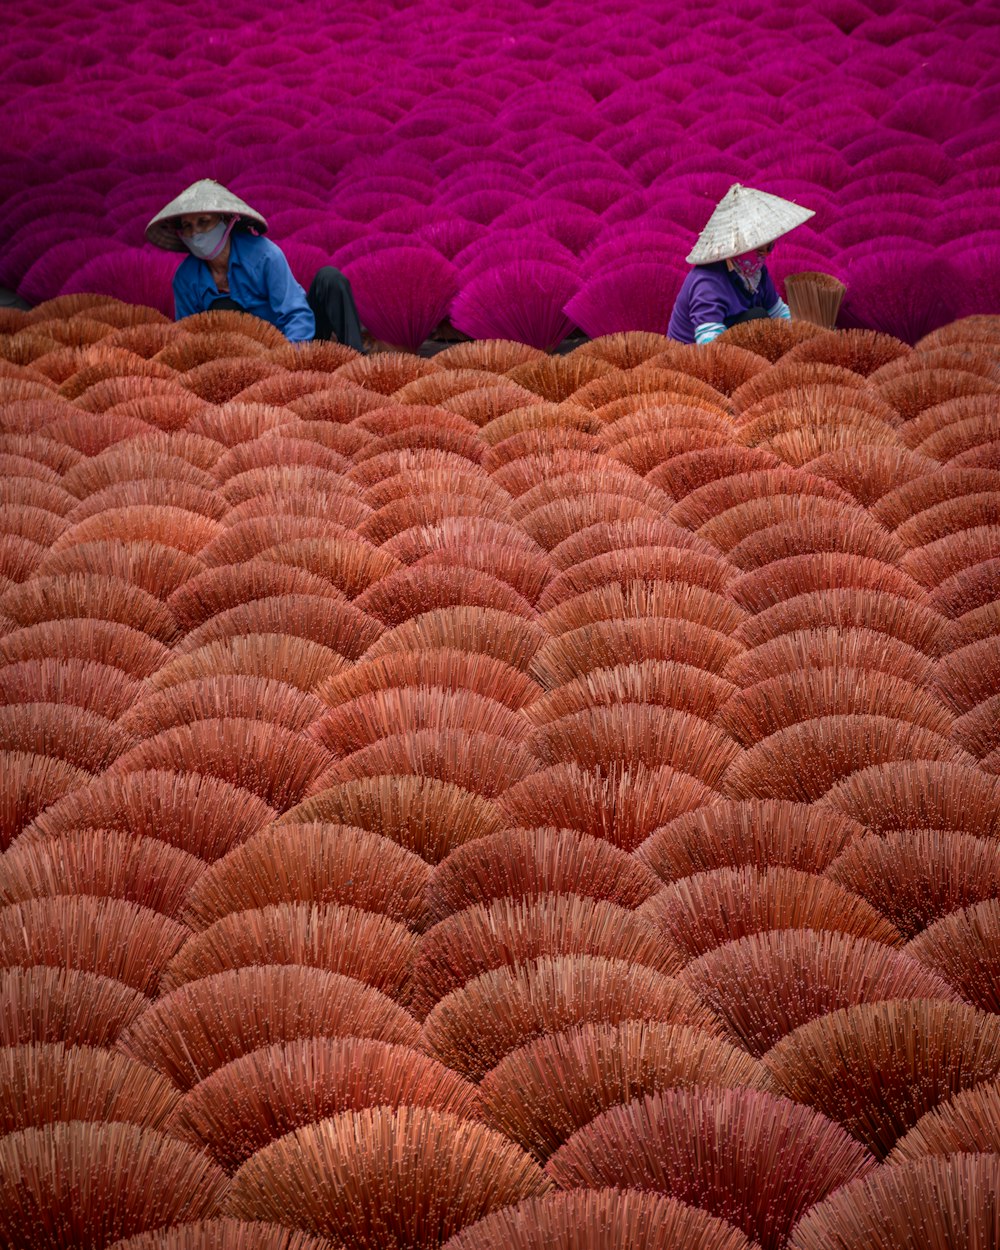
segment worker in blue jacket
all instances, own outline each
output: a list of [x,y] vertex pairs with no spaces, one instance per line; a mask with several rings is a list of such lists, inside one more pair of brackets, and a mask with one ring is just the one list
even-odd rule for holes
[[219,183],[206,178],[191,185],[161,210],[145,228],[148,241],[166,250],[188,253],[172,280],[177,320],[199,312],[223,308],[245,312],[274,324],[292,343],[332,338],[363,351],[362,332],[350,284],[347,277],[331,266],[319,269],[307,293],[296,280],[281,249],[266,237],[267,219]]

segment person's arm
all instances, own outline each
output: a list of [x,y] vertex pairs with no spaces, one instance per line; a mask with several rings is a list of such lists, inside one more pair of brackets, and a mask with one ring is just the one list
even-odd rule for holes
[[765,269],[762,279],[763,289],[762,293],[764,306],[769,318],[776,318],[791,319],[791,314],[788,306],[779,295],[769,272]]
[[712,342],[723,334],[726,328],[724,322],[714,321],[708,321],[698,324],[695,328],[695,344],[702,345]]
[[175,320],[179,320],[203,311],[203,307],[198,298],[198,293],[195,285],[192,281],[187,259],[176,270],[172,283],[175,307]]
[[692,286],[690,301],[690,311],[691,323],[694,329],[694,343],[701,345],[711,342],[725,332],[726,305],[717,283],[713,280],[715,275],[699,273]]
[[272,246],[268,251],[263,274],[268,300],[274,314],[276,325],[291,342],[311,341],[315,335],[315,319],[307,301],[305,291],[295,279],[284,255],[277,246]]

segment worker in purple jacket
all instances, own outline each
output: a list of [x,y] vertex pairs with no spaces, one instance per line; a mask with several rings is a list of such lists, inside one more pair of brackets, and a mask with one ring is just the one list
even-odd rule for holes
[[680,342],[702,344],[711,342],[730,327],[744,321],[763,317],[790,318],[789,308],[781,298],[765,265],[777,239],[812,217],[815,213],[779,197],[735,183],[716,207],[687,260],[694,267],[686,277],[674,305],[667,332],[669,337]]

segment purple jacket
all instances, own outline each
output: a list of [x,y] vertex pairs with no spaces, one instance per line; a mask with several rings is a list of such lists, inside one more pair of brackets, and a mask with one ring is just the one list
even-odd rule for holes
[[727,328],[727,319],[755,307],[762,308],[769,317],[789,317],[789,310],[778,294],[768,270],[764,268],[757,291],[751,293],[738,276],[728,269],[724,260],[710,264],[694,266],[686,277],[675,302],[667,333],[670,338],[685,343],[706,343],[717,337]]

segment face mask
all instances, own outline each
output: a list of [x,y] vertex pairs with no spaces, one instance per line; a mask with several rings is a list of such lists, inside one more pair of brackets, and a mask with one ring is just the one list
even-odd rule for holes
[[731,259],[731,263],[733,268],[751,290],[755,290],[759,284],[765,262],[764,258],[756,250]]
[[182,241],[191,253],[196,257],[203,260],[212,260],[221,252],[231,230],[234,222],[227,223],[221,220],[214,228],[202,233],[193,233],[189,236],[181,236]]

